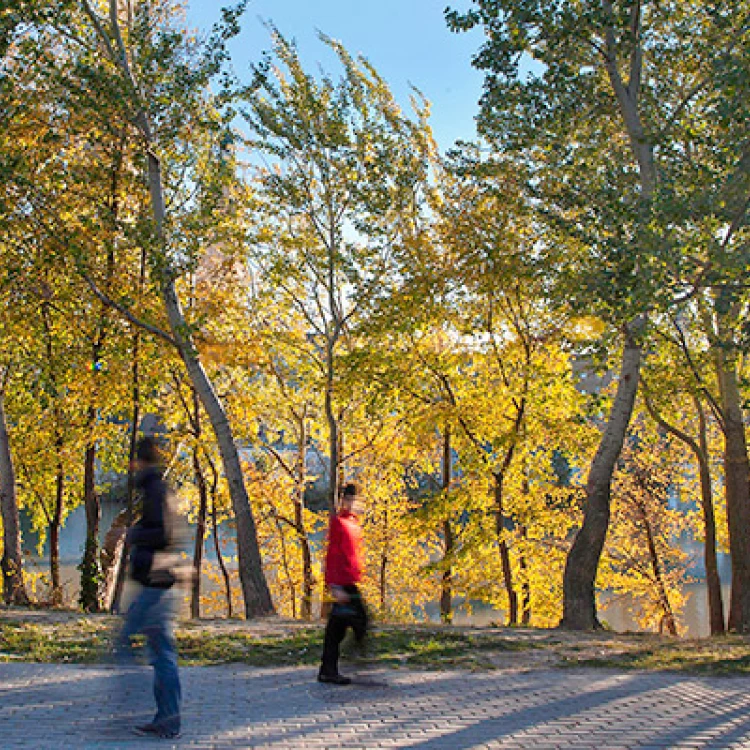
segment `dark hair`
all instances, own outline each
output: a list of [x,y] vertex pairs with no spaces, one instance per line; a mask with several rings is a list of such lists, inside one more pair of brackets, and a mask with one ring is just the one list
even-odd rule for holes
[[358,486],[354,483],[349,483],[344,486],[342,494],[345,497],[354,497],[359,495]]
[[151,465],[159,465],[162,461],[162,452],[156,438],[152,436],[143,436],[138,442],[136,448],[136,458],[144,463]]

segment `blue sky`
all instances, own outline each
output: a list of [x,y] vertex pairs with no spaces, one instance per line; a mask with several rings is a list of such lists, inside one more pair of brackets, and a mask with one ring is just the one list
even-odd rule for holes
[[[262,51],[270,48],[269,34],[262,22],[271,21],[287,37],[296,39],[303,60],[312,71],[319,64],[328,72],[335,72],[335,60],[316,35],[318,30],[343,42],[350,52],[364,54],[389,84],[403,106],[408,105],[409,84],[418,87],[432,104],[431,124],[442,150],[450,147],[456,139],[472,139],[475,134],[474,120],[481,91],[482,75],[471,67],[471,59],[481,45],[482,35],[477,31],[455,35],[446,28],[443,13],[448,0],[252,0],[244,16],[241,35],[233,42],[232,53],[235,70],[242,75],[250,63],[259,59]],[[189,25],[207,31],[218,18],[222,3],[214,0],[187,0]],[[456,0],[455,7],[464,8],[469,4],[464,0]]]

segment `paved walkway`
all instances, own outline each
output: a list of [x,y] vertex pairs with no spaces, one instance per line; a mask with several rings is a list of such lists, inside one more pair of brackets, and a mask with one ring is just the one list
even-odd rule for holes
[[302,668],[259,669],[240,665],[183,669],[184,709],[183,737],[176,741],[145,740],[128,734],[126,725],[149,718],[148,672],[139,673],[138,702],[130,701],[128,716],[116,709],[116,674],[102,667],[0,663],[0,748],[46,748],[119,748],[387,748],[408,747],[430,750],[481,748],[540,750],[583,748],[589,750],[735,748],[750,748],[750,678],[700,678],[654,673],[622,673],[598,671],[464,672],[427,672],[375,670],[361,675],[361,683],[344,688],[314,683],[314,670]]

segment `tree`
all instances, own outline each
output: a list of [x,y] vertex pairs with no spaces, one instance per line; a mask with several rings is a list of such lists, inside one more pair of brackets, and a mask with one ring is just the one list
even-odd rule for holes
[[0,369],[0,510],[3,528],[3,556],[0,562],[3,578],[3,598],[6,604],[27,605],[29,601],[23,578],[23,560],[21,552],[21,543],[15,473],[10,446],[6,413],[4,403],[5,388],[9,372],[6,366]]
[[341,358],[358,346],[357,329],[394,268],[392,260],[417,214],[430,143],[423,112],[418,111],[416,122],[403,115],[384,81],[364,58],[354,60],[339,43],[324,39],[338,57],[344,72],[337,83],[325,75],[319,82],[304,70],[294,46],[274,31],[276,67],[270,59],[256,69],[255,80],[247,95],[246,117],[251,130],[248,144],[266,153],[271,163],[258,171],[258,193],[264,218],[255,237],[252,262],[273,282],[306,330],[308,354],[319,374],[327,432],[329,472],[329,511],[334,512],[341,477],[345,435],[342,424],[351,410],[339,397]]
[[[600,444],[589,470],[583,524],[574,541],[566,564],[563,624],[577,630],[598,627],[594,591],[596,572],[608,525],[612,475],[632,413],[639,377],[645,321],[656,307],[674,304],[678,289],[685,284],[683,256],[674,241],[673,220],[683,188],[660,180],[675,153],[666,148],[676,124],[682,124],[697,94],[713,87],[716,59],[732,47],[743,22],[733,2],[708,7],[696,2],[671,6],[655,3],[601,1],[583,4],[560,4],[546,1],[476,0],[466,13],[448,12],[448,21],[455,30],[484,26],[488,39],[474,63],[488,72],[479,121],[481,130],[498,145],[530,166],[529,192],[550,232],[548,264],[576,284],[567,287],[578,306],[601,314],[622,337],[619,383]],[[683,59],[664,50],[696,49]],[[739,556],[740,571],[746,567]]]

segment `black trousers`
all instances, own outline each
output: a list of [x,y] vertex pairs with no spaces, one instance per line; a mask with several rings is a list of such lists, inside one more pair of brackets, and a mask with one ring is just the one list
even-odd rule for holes
[[362,643],[366,635],[368,624],[368,616],[365,604],[357,586],[353,585],[343,587],[351,599],[345,604],[334,603],[326,626],[321,670],[322,674],[333,676],[338,674],[338,664],[340,652],[340,645],[345,636],[347,628],[351,627],[358,645]]

